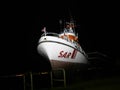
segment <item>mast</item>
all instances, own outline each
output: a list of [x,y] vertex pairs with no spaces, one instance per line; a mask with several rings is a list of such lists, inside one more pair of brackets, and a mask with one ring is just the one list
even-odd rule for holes
[[71,12],[69,8],[68,10],[69,10],[70,22],[70,24],[74,33],[75,33],[75,21],[74,20]]
[[62,20],[59,20],[60,27],[60,31],[62,31]]

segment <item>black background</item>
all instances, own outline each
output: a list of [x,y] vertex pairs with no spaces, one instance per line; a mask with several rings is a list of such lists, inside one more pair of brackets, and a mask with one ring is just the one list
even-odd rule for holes
[[32,4],[28,2],[24,4],[24,2],[20,3],[12,4],[6,4],[2,7],[1,14],[2,14],[1,19],[1,55],[0,64],[1,74],[8,74],[15,73],[24,72],[32,70],[42,70],[49,66],[45,63],[44,63],[43,59],[37,52],[37,44],[40,37],[42,33],[41,30],[45,26],[47,29],[47,31],[54,32],[59,32],[59,21],[60,19],[64,20],[65,18],[69,18],[70,16],[69,12],[71,12],[72,17],[75,19],[77,24],[79,24],[79,28],[78,32],[79,34],[80,44],[87,54],[87,52],[89,52],[96,51],[104,53],[116,59],[120,59],[119,52],[120,47],[119,46],[119,37],[120,39],[119,30],[119,11],[117,2],[90,2],[72,1],[59,1],[51,2],[45,1],[47,2],[39,2],[38,5],[34,4]]

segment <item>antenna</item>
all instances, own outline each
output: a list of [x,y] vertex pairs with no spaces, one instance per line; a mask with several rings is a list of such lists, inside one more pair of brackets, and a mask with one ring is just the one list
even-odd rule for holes
[[76,23],[73,18],[70,8],[68,8],[70,20],[70,23],[73,25],[74,29],[73,27],[73,32],[76,33],[75,31]]
[[70,22],[73,23],[73,19],[72,14],[70,10],[70,8],[68,9],[70,18]]
[[60,27],[60,31],[62,31],[62,20],[59,20]]

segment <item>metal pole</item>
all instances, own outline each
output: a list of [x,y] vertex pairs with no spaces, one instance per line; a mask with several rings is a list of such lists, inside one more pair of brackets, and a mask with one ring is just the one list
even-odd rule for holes
[[23,77],[24,89],[25,90],[25,74]]
[[53,86],[53,79],[52,75],[53,75],[51,70],[50,74],[51,78],[51,89]]
[[31,84],[31,90],[33,90],[33,81],[32,72],[30,72],[30,76]]
[[64,69],[63,68],[64,80],[64,87],[66,87],[66,74]]

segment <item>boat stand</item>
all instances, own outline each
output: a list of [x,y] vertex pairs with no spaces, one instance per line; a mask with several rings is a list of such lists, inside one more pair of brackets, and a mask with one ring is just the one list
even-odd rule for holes
[[64,69],[63,68],[60,68],[52,70],[50,74],[51,78],[51,88],[56,87],[66,87],[66,74]]

